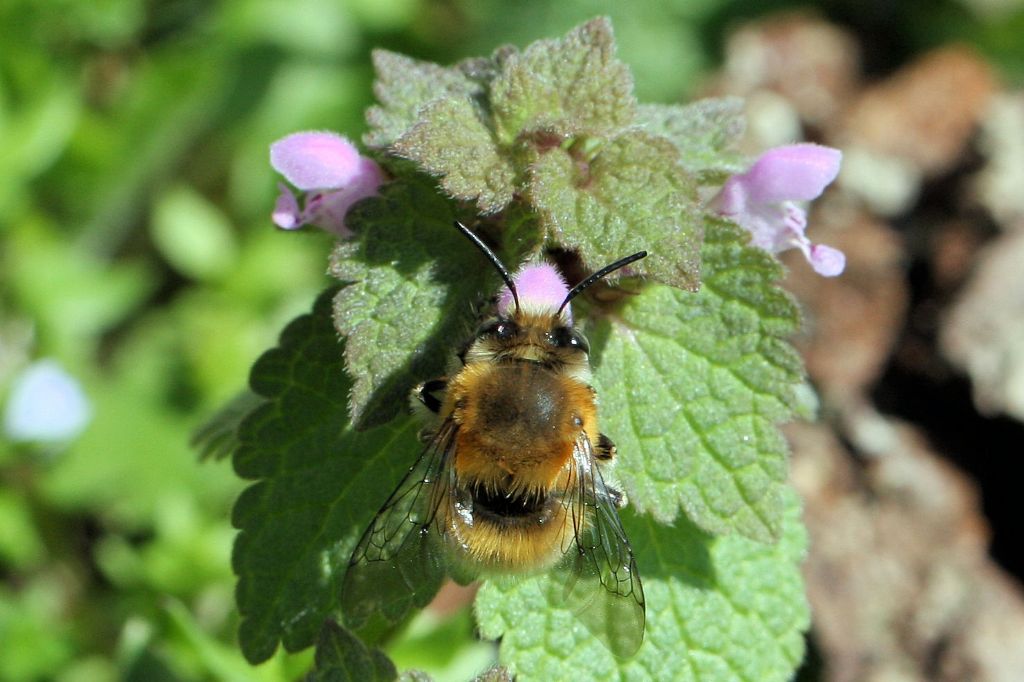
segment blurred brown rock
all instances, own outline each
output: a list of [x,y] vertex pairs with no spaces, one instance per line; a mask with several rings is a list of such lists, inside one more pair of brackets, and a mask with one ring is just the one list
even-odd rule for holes
[[946,294],[959,288],[965,281],[974,265],[974,260],[984,239],[975,223],[959,217],[946,222],[929,232],[929,260],[932,278],[939,293]]
[[811,215],[809,233],[813,241],[835,246],[846,253],[848,267],[840,277],[826,279],[816,274],[796,251],[785,254],[784,260],[791,267],[783,286],[793,292],[802,306],[805,321],[800,335],[794,340],[805,360],[810,376],[827,402],[839,405],[864,394],[877,379],[890,355],[907,310],[908,296],[902,245],[896,234],[886,225],[862,210],[843,206],[837,201],[824,201]]
[[1019,419],[1024,419],[1024,229],[1001,235],[981,251],[971,278],[943,324],[940,339],[940,347],[947,358],[970,375],[974,391],[974,400],[980,412],[987,413],[1003,412]]
[[1024,194],[1021,190],[1024,185],[1024,92],[998,94],[991,102],[983,120],[979,145],[981,153],[986,159],[986,165],[976,178],[973,187],[978,203],[985,207],[1002,229],[1024,229]]
[[447,579],[427,608],[437,615],[443,617],[449,616],[472,604],[479,589],[479,581],[464,586]]
[[859,52],[853,39],[841,29],[818,18],[801,13],[782,15],[746,25],[732,34],[727,41],[725,62],[719,85],[732,94],[748,96],[759,90],[772,90],[791,103],[802,120],[816,126],[827,126],[855,90],[860,67]]
[[864,90],[846,114],[839,142],[867,148],[873,153],[896,157],[911,164],[930,177],[949,171],[958,161],[997,89],[997,81],[990,65],[967,46],[949,46],[928,53],[883,81]]
[[825,663],[825,679],[839,682],[873,680],[982,680],[1014,682],[1024,679],[1024,600],[1019,590],[987,556],[988,531],[980,513],[976,490],[966,478],[933,454],[917,430],[863,409],[848,421],[848,438],[860,452],[850,452],[827,425],[793,424],[786,429],[793,448],[792,481],[805,499],[805,518],[811,538],[811,550],[803,568],[814,616],[814,634]]
[[[1019,586],[989,558],[989,533],[973,483],[935,452],[918,429],[878,414],[871,403],[874,390],[893,389],[890,371],[909,386],[941,386],[951,375],[936,346],[940,330],[945,354],[972,374],[980,405],[1024,417],[1024,241],[1002,236],[989,252],[981,247],[993,230],[980,205],[1009,231],[1024,226],[1024,99],[999,94],[995,70],[969,47],[950,46],[927,53],[877,83],[862,87],[858,46],[847,32],[812,17],[791,14],[756,22],[735,32],[726,45],[726,63],[714,86],[715,93],[746,96],[750,153],[808,137],[843,150],[843,168],[836,186],[812,206],[807,237],[846,252],[847,269],[839,278],[821,278],[795,250],[782,255],[790,269],[783,286],[793,292],[804,310],[804,328],[796,342],[822,400],[824,422],[792,425],[786,429],[793,448],[792,481],[803,497],[811,544],[804,571],[813,614],[813,637],[822,655],[825,679],[842,682],[868,680],[1024,680],[1024,601]],[[988,162],[980,174],[968,176],[979,157]],[[952,314],[946,310],[961,286],[964,290]],[[930,403],[928,393],[897,394]],[[909,267],[915,265],[912,298]]]

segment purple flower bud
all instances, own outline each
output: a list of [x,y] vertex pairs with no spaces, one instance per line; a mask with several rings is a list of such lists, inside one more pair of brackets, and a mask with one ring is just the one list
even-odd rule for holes
[[92,409],[77,381],[65,372],[56,361],[47,359],[33,363],[15,378],[7,403],[4,416],[4,429],[10,440],[56,442],[70,440],[79,434],[91,420]]
[[271,165],[298,189],[304,192],[302,209],[299,201],[287,186],[279,184],[280,192],[272,216],[274,222],[279,228],[291,230],[311,224],[342,237],[352,235],[345,223],[345,217],[352,205],[364,198],[374,195],[384,178],[381,169],[373,160],[360,155],[354,145],[342,136],[328,132],[299,132],[281,139],[271,145],[270,154]]
[[730,177],[709,205],[720,214],[733,220],[751,233],[751,243],[774,254],[792,248],[800,249],[815,271],[825,276],[837,276],[845,268],[845,256],[835,248],[812,244],[804,234],[806,227],[806,211],[793,202],[816,199],[838,174],[841,161],[841,151],[816,144],[797,144],[772,149],[761,155],[747,172]]
[[[513,278],[521,307],[526,312],[536,314],[553,314],[563,302],[569,291],[567,284],[554,266],[545,263],[524,266]],[[506,286],[499,295],[498,310],[501,315],[509,315],[515,310],[515,303],[510,290]],[[571,310],[567,306],[564,312],[568,322],[572,323]]]

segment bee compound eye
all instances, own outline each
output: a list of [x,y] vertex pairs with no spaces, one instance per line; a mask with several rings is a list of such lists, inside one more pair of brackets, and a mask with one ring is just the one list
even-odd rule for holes
[[589,344],[584,336],[575,330],[569,327],[560,327],[551,331],[548,335],[548,339],[551,344],[557,347],[578,349],[589,354]]
[[512,320],[499,318],[490,321],[484,324],[477,330],[477,338],[489,337],[501,340],[506,340],[513,337],[518,331],[518,327]]
[[557,327],[547,334],[546,335],[547,342],[556,347],[568,347],[570,334],[568,328],[564,327]]

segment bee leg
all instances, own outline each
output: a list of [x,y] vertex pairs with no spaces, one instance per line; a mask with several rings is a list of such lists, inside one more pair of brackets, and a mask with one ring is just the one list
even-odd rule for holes
[[616,509],[621,509],[628,505],[628,500],[624,492],[609,486],[606,489],[608,495],[608,499],[612,502]]
[[[442,404],[444,392],[447,385],[447,378],[440,378],[421,383],[414,388],[412,392],[413,405],[414,410],[424,408],[435,415],[439,413]],[[418,402],[420,406],[415,405]]]
[[442,406],[448,379],[443,378],[427,381],[419,384],[410,393],[410,404],[413,412],[425,426],[419,431],[418,436],[421,443],[429,443],[435,435],[439,420],[439,412]]
[[603,461],[610,461],[615,457],[617,450],[615,444],[609,437],[602,433],[599,436],[594,452],[596,459]]
[[[606,434],[599,434],[598,441],[594,450],[594,455],[597,460],[604,463],[610,462],[616,455],[617,449],[613,441]],[[627,505],[628,501],[625,494],[619,490],[608,485],[606,489],[610,499],[617,509],[621,509]]]

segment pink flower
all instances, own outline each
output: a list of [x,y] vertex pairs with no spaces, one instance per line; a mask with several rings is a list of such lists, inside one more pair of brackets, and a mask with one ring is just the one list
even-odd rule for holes
[[838,175],[842,153],[836,149],[814,144],[796,144],[771,149],[760,156],[747,172],[730,177],[709,205],[720,214],[733,220],[749,232],[754,245],[774,253],[793,248],[800,249],[815,271],[826,277],[839,275],[845,267],[845,256],[841,251],[821,244],[812,244],[805,234],[807,216],[805,209],[795,203],[816,199]]
[[270,146],[270,164],[293,185],[304,192],[304,208],[286,185],[279,183],[280,192],[272,216],[274,222],[278,227],[290,230],[311,224],[342,237],[352,235],[345,223],[345,216],[353,204],[362,199],[375,194],[383,179],[383,173],[374,161],[360,155],[354,145],[342,136],[328,132],[300,132],[284,137]]
[[[570,290],[554,266],[547,264],[525,265],[513,278],[521,307],[525,312],[537,314],[551,314],[558,310]],[[501,290],[498,303],[498,310],[501,315],[509,315],[515,310],[515,303],[511,291],[506,287]],[[568,322],[572,323],[571,311],[567,305],[563,312]]]

